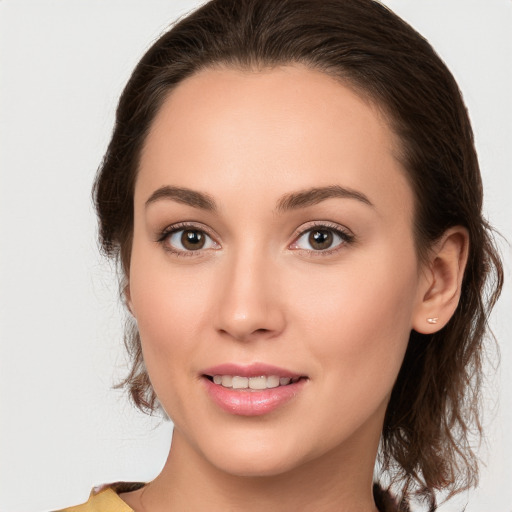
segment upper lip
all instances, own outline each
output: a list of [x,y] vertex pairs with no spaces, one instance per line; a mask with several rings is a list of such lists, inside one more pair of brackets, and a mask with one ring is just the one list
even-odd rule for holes
[[226,375],[246,377],[271,376],[287,377],[291,378],[304,377],[305,375],[269,364],[257,362],[247,365],[243,365],[232,363],[224,363],[210,367],[202,371],[203,375],[211,376],[218,375]]

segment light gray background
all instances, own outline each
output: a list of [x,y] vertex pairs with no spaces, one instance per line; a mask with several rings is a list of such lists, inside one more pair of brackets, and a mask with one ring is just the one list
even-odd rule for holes
[[[165,460],[172,424],[146,417],[133,410],[122,394],[109,387],[124,374],[125,358],[120,338],[122,313],[117,300],[118,291],[111,267],[98,256],[95,238],[95,220],[90,201],[90,185],[107,144],[117,98],[132,69],[146,48],[176,16],[188,11],[199,3],[193,0],[0,0],[0,380],[0,508],[1,512],[41,511],[85,501],[92,485],[115,480],[149,480],[157,474]],[[490,219],[508,240],[512,240],[512,0],[387,0],[388,4],[429,39],[456,75],[464,94],[474,125],[486,191],[485,209]],[[467,512],[512,512],[512,311],[511,288],[509,283],[491,321],[503,351],[501,371],[487,384],[487,403],[494,421],[487,427],[487,448],[481,453],[488,464],[478,490],[440,509],[444,511],[461,511],[461,504],[469,500]],[[511,249],[501,241],[509,282],[511,277]]]

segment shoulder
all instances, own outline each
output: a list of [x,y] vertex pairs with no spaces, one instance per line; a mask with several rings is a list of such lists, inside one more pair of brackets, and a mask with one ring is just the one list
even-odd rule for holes
[[55,512],[134,512],[119,496],[118,493],[132,491],[140,488],[145,484],[141,483],[117,482],[117,483],[99,486],[92,489],[88,501],[82,504],[66,508]]

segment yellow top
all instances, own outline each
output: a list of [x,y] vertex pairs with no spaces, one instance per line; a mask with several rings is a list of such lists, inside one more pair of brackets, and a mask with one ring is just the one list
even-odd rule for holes
[[112,486],[103,486],[99,488],[93,488],[87,502],[80,505],[70,507],[56,512],[134,512],[119,496]]
[[[119,497],[118,492],[129,492],[143,487],[145,483],[136,483],[118,482],[116,483],[93,488],[87,502],[81,505],[66,508],[55,512],[135,512]],[[374,484],[373,491],[375,501],[380,512],[398,512],[399,508],[397,502],[388,491],[383,491],[378,484]],[[410,512],[410,509],[406,503],[402,503],[400,510],[406,512]]]

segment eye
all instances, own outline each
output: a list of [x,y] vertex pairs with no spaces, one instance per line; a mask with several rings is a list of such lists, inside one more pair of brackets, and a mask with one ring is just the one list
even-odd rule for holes
[[166,249],[176,253],[189,253],[197,251],[218,248],[219,246],[205,231],[192,226],[181,228],[176,226],[167,230],[162,235],[159,240],[164,245]]
[[298,249],[319,252],[329,252],[335,250],[344,244],[352,242],[354,237],[352,235],[337,228],[322,225],[320,226],[316,226],[303,232],[295,241],[291,246],[292,249]]

